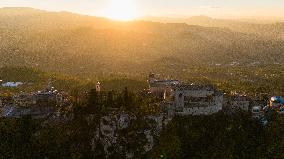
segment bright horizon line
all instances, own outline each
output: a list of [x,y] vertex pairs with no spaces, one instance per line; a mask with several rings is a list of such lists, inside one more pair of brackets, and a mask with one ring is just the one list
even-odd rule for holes
[[0,7],[0,9],[17,9],[15,8],[22,9],[31,9],[43,11],[48,12],[58,12],[56,13],[65,12],[79,15],[88,16],[102,18],[104,18],[116,21],[128,21],[139,20],[143,20],[143,18],[151,17],[154,18],[167,18],[180,19],[184,19],[192,17],[204,16],[206,17],[220,19],[243,19],[266,20],[277,20],[284,21],[284,14],[283,16],[265,15],[245,15],[247,16],[241,15],[237,15],[227,14],[220,16],[204,14],[187,14],[189,15],[181,14],[147,14],[141,15],[136,17],[131,20],[116,20],[103,15],[93,14],[84,13],[79,11],[77,11],[54,9],[38,8],[26,6],[11,6],[13,7],[7,6],[3,6],[5,7]]

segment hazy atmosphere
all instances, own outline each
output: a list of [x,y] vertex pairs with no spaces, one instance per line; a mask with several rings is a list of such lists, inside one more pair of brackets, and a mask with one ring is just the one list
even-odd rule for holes
[[[0,0],[0,7],[30,7],[47,10],[58,11],[67,11],[85,14],[89,15],[102,16],[106,16],[110,17],[109,9],[115,12],[131,12],[135,17],[146,16],[183,16],[202,15],[222,17],[239,16],[270,16],[283,17],[284,13],[284,0],[197,0],[134,0],[84,0],[80,1],[76,0]],[[115,10],[113,6],[115,2]]]
[[0,0],[0,158],[7,159],[284,159],[284,0]]

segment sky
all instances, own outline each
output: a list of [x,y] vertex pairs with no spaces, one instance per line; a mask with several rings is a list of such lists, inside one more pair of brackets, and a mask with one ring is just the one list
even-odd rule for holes
[[124,4],[132,3],[127,7],[135,7],[136,15],[139,16],[187,16],[197,15],[220,16],[275,16],[279,17],[284,15],[284,0],[0,0],[0,7],[29,7],[46,10],[57,11],[68,11],[83,14],[99,16],[106,16],[109,7],[109,3],[117,2],[114,4],[122,9],[119,10],[128,10],[120,7]]

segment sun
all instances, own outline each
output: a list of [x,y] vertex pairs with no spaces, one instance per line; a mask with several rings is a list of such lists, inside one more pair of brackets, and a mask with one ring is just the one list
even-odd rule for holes
[[114,20],[127,21],[133,20],[138,17],[138,13],[137,8],[135,1],[136,0],[108,0],[108,3],[106,9],[105,7],[105,12],[104,16],[106,16],[106,17]]

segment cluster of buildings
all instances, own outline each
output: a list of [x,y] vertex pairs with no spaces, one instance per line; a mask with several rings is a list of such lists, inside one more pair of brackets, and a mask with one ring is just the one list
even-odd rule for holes
[[4,97],[0,98],[0,115],[3,117],[12,117],[19,118],[26,115],[30,115],[34,118],[44,118],[51,114],[52,114],[56,113],[59,109],[66,105],[69,101],[67,94],[63,93],[64,92],[59,92],[53,88],[44,91],[40,91],[31,93],[24,93],[22,92],[14,95],[10,97]]
[[148,82],[149,84],[149,93],[158,98],[162,99],[167,102],[162,102],[163,107],[171,113],[168,114],[175,115],[208,115],[216,113],[222,110],[223,103],[224,99],[223,93],[222,93],[216,89],[211,85],[205,85],[183,84],[177,80],[160,80],[156,79],[154,74],[150,74]]
[[[151,95],[154,98],[160,99],[159,105],[161,109],[160,113],[144,116],[143,119],[147,123],[148,127],[144,130],[139,132],[127,132],[133,134],[141,134],[145,136],[144,151],[147,152],[153,149],[154,143],[154,138],[159,135],[162,129],[172,120],[174,116],[199,115],[208,115],[216,113],[222,110],[224,101],[224,97],[223,93],[219,91],[211,85],[195,85],[193,84],[187,85],[177,80],[158,80],[154,74],[150,74],[148,80],[149,88],[147,93]],[[128,128],[137,118],[130,113],[120,112],[115,113],[106,115],[102,117],[100,123],[100,127],[97,133],[97,139],[104,145],[104,149],[107,154],[111,154],[111,147],[118,144],[119,136],[119,131]],[[126,154],[127,158],[131,158],[131,151]],[[97,91],[101,91],[100,90],[97,84]]]
[[19,82],[5,82],[3,83],[0,79],[1,86],[4,87],[17,87],[22,85],[25,83]]
[[267,94],[261,94],[252,97],[245,94],[241,94],[234,92],[228,95],[217,90],[214,86],[210,85],[204,85],[184,84],[177,80],[158,80],[155,75],[156,74],[151,73],[148,80],[149,88],[149,93],[153,96],[162,100],[161,105],[164,111],[166,111],[170,116],[179,115],[208,115],[216,113],[220,111],[224,111],[230,113],[240,110],[252,112],[253,117],[258,118],[263,117],[266,110],[276,109],[280,113],[284,113],[284,98],[277,96],[269,99]]
[[[284,113],[284,99],[281,97],[274,97],[270,98],[269,103],[263,98],[249,97],[244,94],[239,94],[235,93],[228,95],[221,92],[212,85],[205,85],[185,84],[177,80],[160,80],[152,73],[151,73],[148,80],[149,88],[147,93],[151,95],[154,98],[161,99],[159,104],[161,111],[157,114],[144,116],[142,121],[146,121],[148,126],[145,130],[133,131],[127,132],[127,134],[119,134],[136,122],[137,117],[129,112],[112,111],[112,113],[105,114],[100,118],[100,122],[96,132],[93,143],[98,141],[102,143],[105,153],[109,155],[112,153],[114,145],[118,145],[123,141],[128,142],[127,136],[139,134],[145,136],[144,149],[145,153],[153,149],[154,143],[154,138],[159,135],[161,130],[172,120],[174,116],[201,115],[209,115],[223,111],[231,113],[237,110],[251,111],[254,118],[263,119],[266,109],[275,109],[280,113]],[[44,118],[51,114],[55,113],[61,108],[69,103],[68,95],[51,88],[45,91],[32,93],[20,93],[8,98],[4,98],[0,99],[0,115],[6,117],[21,117],[24,115],[31,115],[37,118]],[[102,92],[100,83],[97,83],[96,87],[93,91],[97,92],[100,100],[97,102],[102,102],[108,98],[109,94]],[[133,158],[134,155],[132,151],[126,152],[126,158]],[[91,115],[87,117],[92,121]],[[122,146],[118,146],[119,148],[123,148]]]
[[22,82],[16,82],[8,81],[4,81],[0,79],[0,86],[3,87],[15,87],[13,88],[18,87],[24,85],[24,83]]

